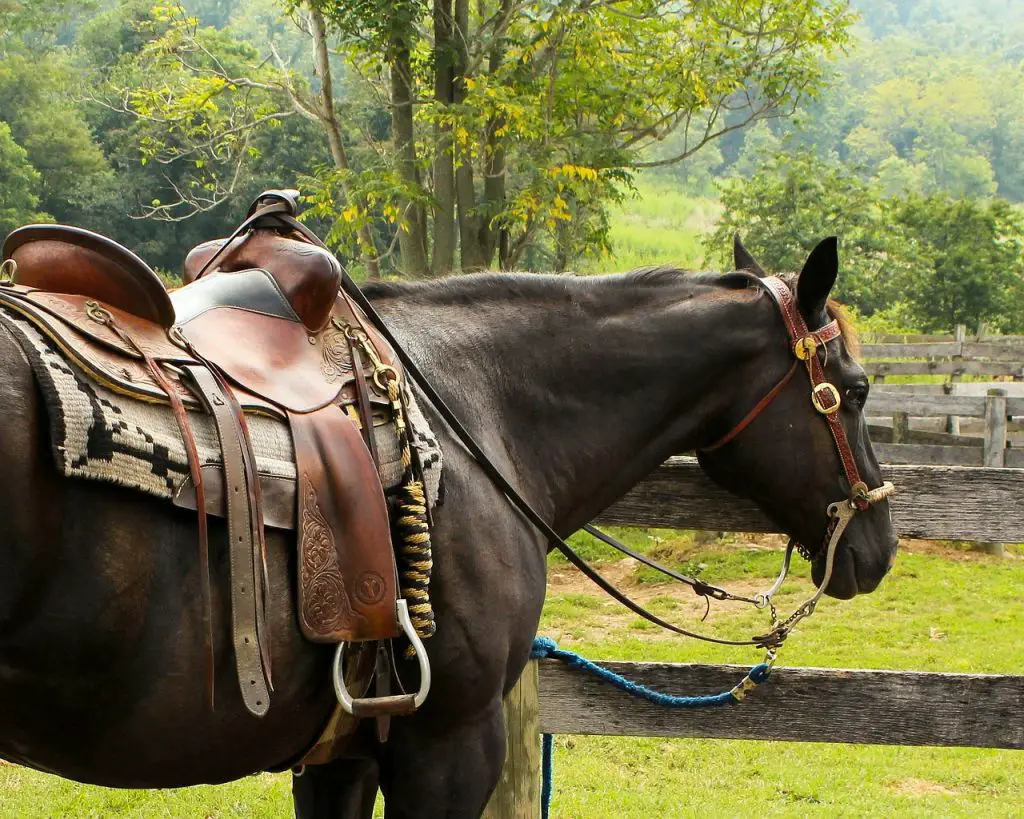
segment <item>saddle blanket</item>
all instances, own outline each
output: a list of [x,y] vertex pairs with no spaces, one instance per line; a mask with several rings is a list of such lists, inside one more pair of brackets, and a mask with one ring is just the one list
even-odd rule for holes
[[[48,413],[52,449],[58,469],[65,476],[105,481],[172,500],[190,472],[180,432],[169,406],[144,402],[111,391],[88,377],[62,355],[46,337],[18,315],[0,308],[0,322],[14,333],[29,360],[41,390]],[[286,421],[259,414],[247,414],[246,418],[259,472],[264,476],[292,480],[296,478],[293,444]],[[408,427],[424,473],[428,501],[432,506],[438,498],[442,461],[440,448],[411,392],[408,396]],[[376,425],[374,431],[380,457],[381,482],[386,489],[399,485],[402,475],[399,443],[394,424]],[[190,416],[201,464],[221,464],[222,458],[213,418],[195,411]]]

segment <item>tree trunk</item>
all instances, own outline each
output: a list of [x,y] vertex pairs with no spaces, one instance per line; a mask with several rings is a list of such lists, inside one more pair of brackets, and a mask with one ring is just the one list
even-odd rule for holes
[[[484,214],[479,227],[482,250],[488,263],[493,262],[495,250],[499,251],[499,267],[505,270],[509,261],[507,231],[493,228],[491,224],[496,214],[500,213],[505,204],[506,176],[504,140],[497,133],[505,124],[504,117],[496,116],[491,118],[486,127],[487,150],[485,155]],[[489,54],[489,73],[494,74],[502,64],[506,51],[504,38],[496,35]],[[501,0],[501,18],[506,18],[511,14],[512,0]]]
[[[433,173],[434,197],[437,203],[434,215],[433,232],[434,241],[431,271],[435,275],[446,275],[452,271],[456,241],[455,228],[455,173],[451,123],[437,123],[435,129],[436,151]],[[439,114],[447,115],[454,98],[454,67],[456,59],[456,51],[453,36],[452,0],[435,0],[434,8],[435,72],[435,98]]]
[[[321,80],[320,104],[318,114],[326,130],[332,158],[336,166],[342,170],[350,170],[350,165],[345,148],[342,130],[335,111],[333,95],[333,82],[331,73],[325,20],[321,12],[315,8],[310,9],[310,20],[314,41],[317,72]],[[379,261],[375,243],[368,226],[364,225],[358,229],[361,256],[370,279],[380,279]],[[352,199],[348,186],[341,182],[342,192],[346,201],[351,203]]]
[[[488,261],[480,242],[479,218],[476,212],[476,202],[471,153],[467,150],[455,145],[457,153],[456,183],[461,249],[461,268],[467,272],[486,269]],[[456,62],[454,68],[454,96],[456,104],[465,100],[465,73],[468,65],[469,9],[469,0],[454,0],[455,14],[455,24]]]
[[[409,45],[401,33],[396,33],[391,44],[390,59],[393,135],[399,175],[407,190],[416,191],[421,189],[419,175],[416,162],[417,158],[414,136],[412,72]],[[399,202],[404,220],[399,232],[399,239],[403,270],[406,274],[418,276],[425,275],[430,270],[427,258],[425,220],[422,206],[409,197]]]

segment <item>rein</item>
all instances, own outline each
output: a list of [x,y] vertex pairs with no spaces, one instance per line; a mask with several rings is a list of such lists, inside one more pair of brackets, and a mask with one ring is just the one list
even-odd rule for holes
[[[838,415],[841,403],[839,392],[827,379],[816,351],[825,351],[825,344],[841,335],[837,320],[813,333],[809,332],[788,286],[775,276],[759,279],[780,309],[797,360],[779,383],[728,434],[703,451],[716,450],[735,438],[767,407],[792,378],[801,360],[806,364],[811,386],[811,401],[828,422],[851,488],[850,499],[831,504],[827,510],[829,521],[825,534],[826,565],[823,579],[813,594],[782,621],[778,620],[772,598],[787,577],[794,547],[808,558],[807,550],[790,540],[780,574],[770,588],[752,597],[737,595],[697,579],[678,573],[639,553],[589,524],[583,529],[606,544],[673,579],[690,586],[696,594],[709,599],[742,601],[762,609],[771,607],[772,631],[744,640],[731,640],[697,633],[668,622],[631,599],[594,569],[551,527],[491,461],[484,450],[426,378],[341,263],[342,288],[372,322],[393,349],[409,375],[494,484],[504,493],[511,504],[578,570],[618,602],[642,618],[676,634],[722,645],[766,648],[768,664],[774,663],[775,653],[799,621],[812,614],[831,577],[835,551],[843,532],[856,513],[893,494],[893,485],[887,482],[871,491],[862,481]],[[292,217],[284,205],[271,205],[250,214],[247,224],[271,215],[316,245],[331,252],[315,233]]]

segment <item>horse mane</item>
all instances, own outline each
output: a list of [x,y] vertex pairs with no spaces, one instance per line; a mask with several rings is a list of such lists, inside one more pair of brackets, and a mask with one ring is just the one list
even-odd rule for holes
[[716,287],[737,290],[748,288],[755,277],[746,272],[715,273],[697,272],[671,266],[663,265],[637,268],[629,272],[596,276],[566,273],[486,272],[414,281],[391,280],[370,282],[363,287],[364,293],[371,299],[406,298],[442,303],[459,303],[477,300],[491,301],[518,298],[542,298],[557,293],[566,293],[596,286],[614,289],[626,293],[670,286]]
[[[753,273],[742,271],[719,273],[691,271],[670,265],[643,266],[625,273],[597,276],[563,273],[487,272],[413,281],[392,280],[370,282],[362,288],[370,300],[399,298],[443,304],[465,304],[520,299],[538,300],[551,297],[552,293],[569,294],[596,285],[615,289],[624,294],[647,294],[650,289],[690,285],[696,290],[702,288],[719,288],[736,291],[756,288],[758,279]],[[827,305],[828,315],[838,321],[848,351],[853,355],[859,355],[859,338],[847,311],[840,303],[830,298]],[[796,275],[783,275],[783,279],[795,290]]]

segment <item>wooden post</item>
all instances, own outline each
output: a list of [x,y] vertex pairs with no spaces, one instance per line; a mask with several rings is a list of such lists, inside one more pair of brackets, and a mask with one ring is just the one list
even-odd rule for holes
[[530,661],[516,685],[505,698],[504,704],[506,731],[506,758],[500,780],[481,819],[539,819],[541,780],[538,662]]
[[892,440],[892,444],[905,444],[910,443],[909,426],[909,414],[906,412],[894,412],[892,418],[893,427]]
[[[954,341],[961,345],[958,354],[953,358],[959,361],[962,357],[963,344],[966,339],[966,326],[963,324],[957,324],[955,328]],[[960,424],[959,417],[950,415],[946,419],[946,432],[955,435],[960,435]],[[943,385],[946,394],[954,394],[955,391],[951,384],[960,381],[961,377],[961,373],[955,371],[950,378],[950,382]]]
[[[1003,467],[1005,463],[1007,428],[1006,390],[989,388],[986,399],[985,434],[983,452],[983,466],[988,467]],[[987,553],[1000,556],[1004,555],[1005,551],[1002,543],[989,542],[984,544],[984,549]]]

